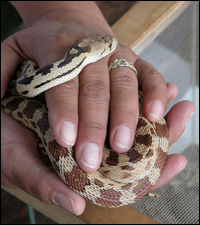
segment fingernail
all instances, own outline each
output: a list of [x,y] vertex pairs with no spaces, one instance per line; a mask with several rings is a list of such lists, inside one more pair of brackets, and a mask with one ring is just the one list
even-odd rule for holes
[[81,153],[81,162],[86,166],[92,168],[98,168],[99,166],[100,154],[100,150],[97,144],[93,143],[89,142],[91,143],[86,143],[83,147]]
[[179,172],[181,172],[187,165],[187,160],[186,158],[184,162],[183,160],[182,166],[181,164]]
[[168,105],[173,99],[174,101],[174,98],[178,95],[173,95],[168,101]]
[[76,215],[78,215],[75,209],[74,202],[72,199],[60,193],[55,193],[54,198],[54,202],[64,209]]
[[154,101],[153,101],[150,107],[149,117],[150,116],[156,118],[156,120],[159,120],[161,118],[162,114],[162,103],[160,101],[156,100]]
[[195,112],[194,110],[193,112],[191,112],[188,116],[185,121],[185,124],[191,119]]
[[75,144],[76,138],[76,130],[75,126],[72,122],[68,121],[64,121],[61,126],[60,131],[60,138],[66,143],[72,146]]
[[120,125],[122,126],[119,126],[116,130],[114,134],[113,141],[113,143],[117,146],[121,148],[130,149],[132,141],[132,137],[130,128],[124,125]]

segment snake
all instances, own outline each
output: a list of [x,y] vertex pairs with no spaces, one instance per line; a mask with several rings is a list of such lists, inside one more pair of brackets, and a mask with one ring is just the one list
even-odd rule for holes
[[117,207],[127,205],[133,203],[148,193],[159,178],[166,162],[169,143],[169,134],[167,124],[163,117],[157,122],[152,122],[148,121],[143,112],[143,101],[144,97],[141,91],[138,91],[139,111],[139,115],[133,144],[129,151],[123,154],[119,154],[112,150],[109,143],[109,135],[106,136],[101,164],[98,170],[94,172],[87,172],[81,169],[77,163],[75,157],[75,147],[64,148],[58,144],[53,136],[48,119],[48,109],[45,102],[44,91],[62,83],[70,80],[79,75],[80,71],[89,64],[101,59],[115,50],[118,44],[117,39],[111,35],[103,34],[96,35],[98,36],[83,39],[70,47],[63,59],[39,68],[34,60],[28,60],[24,62],[20,70],[11,79],[1,104],[1,109],[7,114],[22,124],[35,132],[37,136],[38,148],[47,154],[53,167],[53,171],[75,192],[94,204],[106,207]]

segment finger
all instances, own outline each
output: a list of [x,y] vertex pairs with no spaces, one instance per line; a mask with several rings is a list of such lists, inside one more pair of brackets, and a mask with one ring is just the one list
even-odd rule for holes
[[178,87],[173,83],[166,83],[167,89],[167,104],[168,104],[177,96],[178,92]]
[[90,172],[94,171],[98,169],[100,165],[102,157],[102,153],[105,140],[107,125],[109,105],[109,100],[110,96],[109,91],[109,85],[108,62],[108,58],[106,57],[93,64],[91,64],[84,68],[79,77],[79,123],[77,140],[75,148],[76,158],[77,162],[82,169],[86,171]]
[[144,113],[147,119],[153,122],[157,122],[162,116],[165,110],[167,103],[167,87],[165,82],[162,76],[152,65],[145,61],[140,58],[135,62],[135,66],[138,72],[138,76],[139,88],[143,91],[144,95]]
[[172,154],[167,157],[167,160],[164,168],[161,174],[161,175],[156,183],[152,188],[150,191],[156,190],[157,189],[161,187],[167,183],[177,174],[182,170],[184,169],[187,163],[187,161],[185,157],[183,155],[179,154]]
[[1,45],[1,55],[3,56],[1,59],[1,97],[2,99],[4,95],[10,79],[15,72],[18,65],[22,63],[25,57],[23,53],[19,48],[14,35],[4,41]]
[[[179,139],[185,128],[186,123],[190,120],[195,111],[195,106],[192,102],[188,101],[182,101],[173,106],[171,110],[168,113],[165,118],[167,122],[169,130],[169,146],[170,146]],[[182,155],[178,154],[174,154],[168,156],[165,167],[164,168],[159,179],[154,186],[152,190],[154,190],[162,186],[168,182],[178,173],[186,166],[187,162],[186,158]]]
[[[4,128],[2,131],[2,139],[4,140],[4,144],[2,146],[2,152],[3,162],[2,169],[4,171],[3,176],[5,181],[6,186],[10,187],[9,181],[12,181],[13,185],[11,187],[15,186],[25,191],[29,194],[44,202],[48,204],[54,204],[58,205],[62,207],[66,210],[76,215],[80,215],[83,211],[85,207],[85,202],[83,198],[77,194],[72,191],[58,176],[58,175],[45,166],[39,157],[36,140],[32,132],[18,123],[2,112],[2,127]],[[7,133],[9,133],[11,139],[7,143],[5,142]]]
[[169,145],[171,145],[179,139],[185,128],[186,124],[191,118],[193,115],[195,111],[195,105],[191,102],[186,100],[178,103],[172,107],[165,117],[166,120],[168,125],[169,131]]
[[78,119],[78,89],[79,85],[78,83],[78,79],[76,76],[76,78],[53,88],[52,88],[45,92],[45,94],[47,105],[49,112],[49,121],[53,134],[54,137],[58,143],[60,145],[64,147],[70,147],[74,145],[76,140],[77,133]]
[[[112,149],[119,153],[123,153],[128,151],[132,146],[135,134],[135,129],[137,124],[139,111],[138,100],[138,84],[136,75],[130,68],[126,67],[118,67],[110,71],[110,86],[111,86],[110,90],[111,94],[110,105],[110,144]],[[130,49],[122,46],[119,46],[118,52],[113,55],[110,59],[110,63],[114,61],[115,59],[124,58],[123,56],[127,56],[125,58],[133,64],[137,58]]]

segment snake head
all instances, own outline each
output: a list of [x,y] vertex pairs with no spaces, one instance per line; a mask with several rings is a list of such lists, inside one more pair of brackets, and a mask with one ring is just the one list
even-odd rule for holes
[[104,34],[100,34],[94,37],[83,39],[83,40],[79,42],[78,47],[81,47],[85,52],[90,53],[90,58],[92,58],[96,61],[104,57],[112,52],[116,49],[118,42],[116,38],[110,35]]

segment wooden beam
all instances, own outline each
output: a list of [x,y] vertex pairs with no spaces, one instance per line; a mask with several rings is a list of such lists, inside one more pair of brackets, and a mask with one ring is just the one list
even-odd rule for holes
[[28,204],[40,212],[58,223],[73,224],[86,224],[84,223],[93,224],[108,224],[112,223],[121,224],[156,224],[156,222],[145,215],[139,212],[132,207],[128,206],[117,208],[111,209],[98,206],[92,204],[87,201],[86,209],[82,215],[78,217],[66,211],[59,206],[51,205],[46,204],[35,198],[29,195],[25,192],[20,190],[15,190],[0,186],[5,190],[11,194],[18,198],[27,204]]
[[84,212],[81,216],[76,216],[70,213],[58,206],[46,204],[39,200],[29,195],[25,192],[21,190],[15,190],[1,186],[5,190],[11,194],[18,198],[38,211],[51,219],[56,222],[60,224],[86,224],[84,223],[91,224],[157,224],[157,222],[145,215],[136,210],[132,206],[127,206],[116,208],[108,208],[97,206],[86,201],[86,208]]
[[142,52],[156,37],[180,15],[190,3],[191,2],[177,1],[139,1],[125,13],[112,27],[112,29],[116,37],[123,43],[128,46],[138,54]]
[[85,224],[85,222],[80,219],[67,211],[58,206],[46,204],[39,200],[31,196],[25,192],[21,190],[16,190],[1,186],[1,188],[19,199],[25,203],[29,205],[38,211],[51,219],[56,222],[60,224]]
[[78,218],[80,218],[84,221],[89,224],[157,224],[159,223],[150,218],[149,217],[130,206],[125,206],[117,208],[107,208],[94,205],[88,202],[86,204],[86,209],[83,214]]

